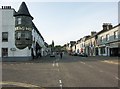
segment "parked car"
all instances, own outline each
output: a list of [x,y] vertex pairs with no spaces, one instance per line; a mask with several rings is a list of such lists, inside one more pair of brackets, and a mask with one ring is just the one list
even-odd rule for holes
[[77,55],[83,57],[88,57],[88,55],[84,53],[80,53],[80,54]]
[[73,56],[77,56],[78,54],[74,52],[70,54]]

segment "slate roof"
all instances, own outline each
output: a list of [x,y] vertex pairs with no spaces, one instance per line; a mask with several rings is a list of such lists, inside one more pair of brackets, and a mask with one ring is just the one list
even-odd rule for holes
[[106,30],[102,30],[97,33],[96,35],[98,35],[108,31],[113,29],[119,26],[120,26],[120,22],[119,24],[115,26],[110,29]]
[[26,4],[24,3],[26,2],[22,2],[22,3],[19,8],[18,12],[14,14],[16,15],[13,16],[19,16],[23,15],[24,16],[28,16],[32,18],[33,20],[33,18],[30,14]]
[[33,27],[42,39],[44,42],[44,39],[40,32],[38,30],[34,23],[32,22]]

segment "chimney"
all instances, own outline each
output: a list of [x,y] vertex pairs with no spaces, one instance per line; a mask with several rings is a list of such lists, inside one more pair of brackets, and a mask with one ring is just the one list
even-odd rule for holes
[[2,6],[2,9],[11,9],[11,6]]
[[112,29],[113,25],[112,27],[112,24],[109,24],[109,29]]
[[103,30],[108,30],[112,29],[112,27],[111,23],[103,23]]
[[92,36],[96,34],[96,31],[92,31],[91,33],[91,37]]

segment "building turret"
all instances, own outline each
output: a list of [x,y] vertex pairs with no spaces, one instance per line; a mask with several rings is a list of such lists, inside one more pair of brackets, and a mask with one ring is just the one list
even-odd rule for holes
[[26,2],[22,2],[22,3],[18,11],[19,12],[17,12],[14,14],[15,18],[15,43],[16,47],[20,49],[25,49],[23,48],[29,47],[30,48],[32,44],[32,22],[33,18],[30,14],[28,9],[25,3]]

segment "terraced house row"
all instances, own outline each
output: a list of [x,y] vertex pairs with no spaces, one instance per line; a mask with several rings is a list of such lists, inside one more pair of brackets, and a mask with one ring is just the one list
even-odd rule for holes
[[34,19],[29,12],[29,11],[25,2],[22,2],[22,3],[18,11],[16,12],[14,8],[11,8],[11,6],[2,6],[2,8],[0,8],[0,60],[5,61],[21,61],[30,60],[34,58],[36,58],[40,56],[46,56],[47,54],[47,44],[35,25],[32,20]]
[[103,28],[102,30],[98,32],[93,31],[92,30],[91,35],[83,36],[85,37],[78,39],[80,40],[74,41],[69,41],[71,42],[66,44],[66,48],[68,52],[74,52],[79,54],[80,53],[84,53],[90,56],[120,56],[120,47],[119,49],[120,45],[120,24],[116,25],[117,26],[112,26],[111,23],[103,23]]

